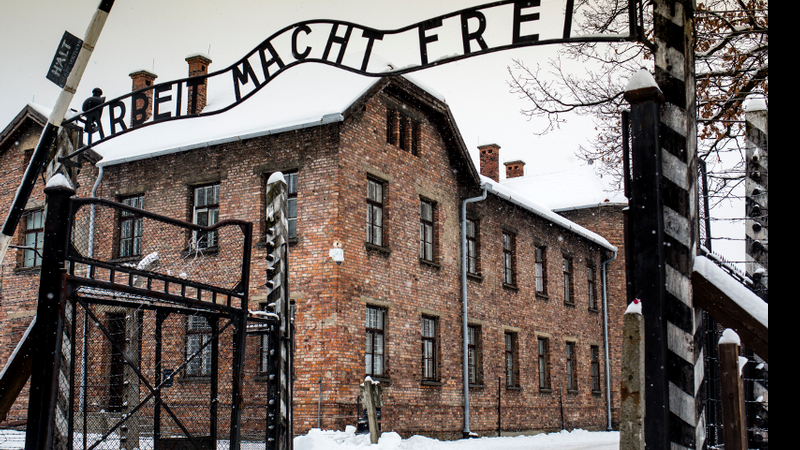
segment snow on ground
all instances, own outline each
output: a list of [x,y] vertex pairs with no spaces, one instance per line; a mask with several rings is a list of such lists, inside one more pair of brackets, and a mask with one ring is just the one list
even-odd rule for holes
[[369,435],[355,435],[355,427],[349,427],[344,431],[324,431],[313,428],[307,435],[296,437],[294,441],[294,450],[348,450],[352,449],[375,450],[619,450],[619,432],[593,432],[577,429],[570,432],[566,431],[532,436],[500,437],[487,437],[453,441],[442,441],[420,436],[414,436],[408,439],[403,439],[395,432],[384,432],[377,444],[371,445]]
[[[593,432],[577,429],[570,432],[566,431],[532,436],[500,437],[487,437],[453,441],[441,441],[420,436],[414,436],[408,439],[403,439],[395,432],[384,432],[376,445],[370,444],[369,434],[355,435],[355,427],[347,427],[346,431],[325,431],[313,428],[307,435],[295,437],[294,442],[294,450],[351,450],[355,449],[366,450],[619,450],[619,432]],[[24,432],[9,430],[0,430],[0,450],[16,450],[24,448],[25,436]]]

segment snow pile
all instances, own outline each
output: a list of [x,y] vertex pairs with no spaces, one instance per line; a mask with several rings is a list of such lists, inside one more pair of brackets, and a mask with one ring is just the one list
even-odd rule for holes
[[619,445],[619,432],[593,432],[577,429],[570,432],[566,431],[532,436],[500,437],[489,437],[451,441],[441,441],[421,436],[413,436],[408,439],[402,439],[396,432],[383,432],[377,444],[370,444],[369,434],[355,435],[355,427],[348,426],[345,431],[325,431],[313,428],[307,435],[294,438],[294,450],[329,450],[352,449],[387,450],[549,450],[557,448],[561,450],[617,450]]

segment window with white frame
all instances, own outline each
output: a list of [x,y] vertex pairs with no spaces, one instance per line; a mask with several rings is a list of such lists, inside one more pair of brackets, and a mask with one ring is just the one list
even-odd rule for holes
[[44,210],[33,210],[25,213],[24,246],[22,266],[26,268],[36,267],[40,266],[42,262],[42,258],[44,234]]
[[549,339],[544,337],[537,337],[538,349],[538,360],[539,382],[539,386],[540,390],[551,390],[550,371],[550,350]]
[[[142,252],[143,220],[140,214],[128,211],[120,210],[119,233],[119,257],[141,256]],[[140,194],[123,198],[120,202],[125,205],[143,209],[143,205],[144,195]]]
[[[195,187],[193,191],[193,223],[204,226],[209,226],[214,224],[219,221],[219,208],[220,188],[220,184],[212,184],[203,186]],[[206,232],[197,232],[193,233],[194,247],[199,249],[217,247],[218,243],[216,230]]]
[[562,260],[563,284],[564,302],[567,304],[574,305],[573,288],[573,278],[572,274],[573,266],[572,257],[564,256]]
[[421,204],[420,217],[420,252],[419,256],[421,260],[432,262],[434,261],[435,253],[435,236],[434,217],[435,205],[433,202],[422,199],[420,203]]
[[466,219],[466,236],[467,248],[466,252],[467,256],[467,273],[474,275],[479,275],[479,257],[478,253],[479,249],[478,230],[478,224],[476,220]]
[[211,366],[212,344],[210,343],[211,337],[211,329],[206,318],[202,316],[195,315],[187,317],[186,334],[186,357],[188,361],[186,365],[186,375],[192,377],[211,375]]
[[384,184],[376,179],[367,178],[367,193],[366,238],[366,242],[378,246],[384,246],[384,224],[383,220],[384,214]]
[[384,339],[385,335],[385,325],[386,311],[383,307],[367,306],[366,311],[366,341],[365,364],[365,371],[367,375],[376,376],[383,376],[385,373],[385,343]]
[[421,322],[422,328],[422,379],[432,381],[438,379],[437,358],[437,319],[434,317],[422,316]]
[[503,283],[506,285],[512,286],[516,284],[515,264],[515,235],[509,232],[502,232],[502,239],[503,261]]
[[546,260],[546,247],[542,246],[536,246],[534,251],[535,255],[535,278],[536,292],[537,294],[546,295],[547,293]]

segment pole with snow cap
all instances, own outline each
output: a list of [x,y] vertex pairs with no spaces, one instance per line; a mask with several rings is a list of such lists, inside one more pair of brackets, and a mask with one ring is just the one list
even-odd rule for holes
[[86,31],[83,42],[68,33],[64,34],[48,74],[47,78],[59,85],[62,89],[47,123],[44,128],[16,194],[10,210],[0,233],[0,263],[1,265],[31,193],[36,179],[46,164],[67,110],[73,98],[97,41],[115,0],[101,0]]

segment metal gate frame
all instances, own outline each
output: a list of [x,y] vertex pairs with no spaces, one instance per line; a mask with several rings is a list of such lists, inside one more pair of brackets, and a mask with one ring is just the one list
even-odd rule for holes
[[[252,243],[252,223],[228,219],[207,227],[163,216],[109,200],[94,198],[70,198],[76,191],[62,185],[45,188],[47,199],[44,252],[34,345],[38,354],[50,354],[52,358],[37,358],[34,362],[28,416],[27,449],[75,448],[74,432],[84,432],[84,449],[86,445],[86,418],[84,413],[82,431],[76,426],[75,403],[81,399],[76,398],[75,353],[78,340],[76,321],[79,309],[90,319],[123,358],[126,370],[132,371],[146,390],[146,399],[128,407],[130,412],[110,426],[105,436],[124,426],[127,419],[150,399],[154,399],[153,443],[154,449],[179,448],[206,449],[216,440],[216,426],[219,416],[216,406],[218,392],[213,387],[210,402],[213,411],[209,436],[205,438],[194,436],[181,422],[161,397],[161,389],[172,380],[163,377],[160,361],[163,350],[161,323],[172,314],[197,314],[207,318],[214,336],[184,362],[186,364],[207,346],[212,345],[213,386],[217,385],[218,336],[230,328],[232,344],[231,414],[228,432],[231,449],[239,450],[241,439],[241,412],[244,405],[243,380],[248,322],[258,322],[276,336],[269,340],[272,354],[279,353],[280,337],[279,317],[253,318],[248,316],[250,262]],[[242,232],[241,277],[234,287],[230,288],[114,262],[104,261],[83,254],[72,241],[78,211],[86,207],[102,207],[130,213],[183,230],[196,236],[200,233],[215,233],[224,227],[238,228]],[[94,304],[156,312],[156,371],[151,381],[111,338],[111,333],[91,311]],[[163,411],[181,427],[186,438],[183,447],[173,447],[159,438],[159,416]],[[280,383],[269,383],[269,404],[280,400],[281,387]],[[285,424],[267,419],[265,433],[285,432]],[[274,366],[280,358],[271,358],[270,365]]]

